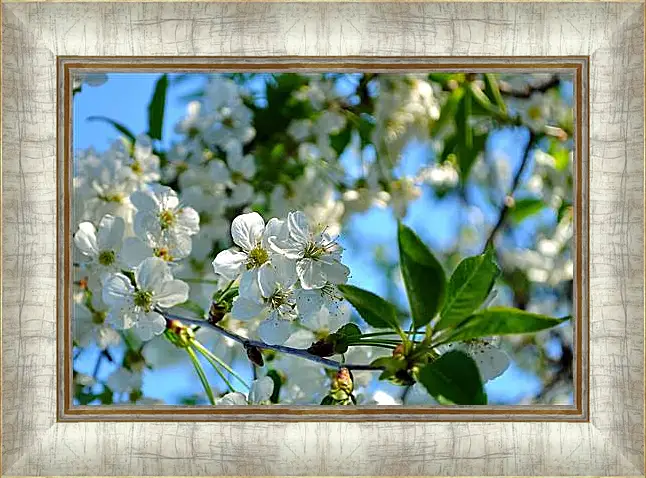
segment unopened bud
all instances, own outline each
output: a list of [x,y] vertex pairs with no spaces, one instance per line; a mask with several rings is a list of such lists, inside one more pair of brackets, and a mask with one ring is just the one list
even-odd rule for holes
[[341,368],[336,374],[332,382],[331,390],[336,391],[342,391],[349,395],[353,392],[353,382],[351,373],[349,369],[345,368]]
[[259,348],[248,344],[245,348],[246,348],[247,357],[251,362],[260,367],[264,366],[264,362],[262,354]]
[[210,305],[208,321],[212,324],[217,324],[223,319],[227,312],[226,307],[218,303],[214,302]]
[[404,356],[405,348],[404,349],[404,344],[398,344],[393,351],[392,354],[395,357],[399,357]]

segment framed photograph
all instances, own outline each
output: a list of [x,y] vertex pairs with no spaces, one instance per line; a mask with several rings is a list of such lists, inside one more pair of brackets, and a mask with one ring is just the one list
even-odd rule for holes
[[2,469],[6,475],[368,475],[644,475],[644,3],[560,4],[448,4],[33,3],[3,5],[3,186]]

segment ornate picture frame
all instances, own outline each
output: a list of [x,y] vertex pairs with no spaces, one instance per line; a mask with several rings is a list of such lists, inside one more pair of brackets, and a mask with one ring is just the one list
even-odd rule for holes
[[[2,472],[7,475],[136,474],[388,474],[643,475],[644,465],[644,182],[644,4],[639,2],[590,4],[321,4],[147,3],[45,4],[3,4],[3,191]],[[576,279],[577,394],[574,407],[559,409],[429,409],[420,408],[314,412],[311,408],[290,407],[275,413],[257,406],[206,414],[204,409],[98,410],[69,404],[69,308],[66,304],[70,245],[65,211],[69,211],[69,114],[70,72],[82,69],[177,68],[242,68],[280,69],[381,68],[461,69],[564,68],[576,73],[577,111],[577,246]],[[253,449],[253,460],[242,450]]]

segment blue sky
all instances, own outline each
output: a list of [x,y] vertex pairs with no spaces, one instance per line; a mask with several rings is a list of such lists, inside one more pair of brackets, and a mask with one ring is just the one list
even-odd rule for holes
[[[85,87],[74,99],[73,128],[75,150],[93,147],[99,151],[107,149],[114,140],[118,139],[118,133],[108,124],[97,121],[86,121],[89,116],[104,116],[120,122],[136,134],[147,131],[147,105],[159,75],[146,73],[134,74],[109,74],[109,82],[99,87]],[[339,241],[345,246],[344,261],[352,271],[351,282],[376,293],[385,294],[387,281],[374,259],[375,248],[381,247],[390,259],[395,260],[397,255],[396,236],[396,222],[390,209],[374,208],[366,212],[353,216],[348,226],[354,240],[342,233]],[[457,229],[456,215],[465,213],[461,203],[450,195],[438,201],[427,187],[419,200],[412,204],[404,222],[411,226],[433,250],[441,250],[450,246],[455,240]],[[181,396],[199,393],[202,389],[190,365],[147,372],[144,384],[144,395],[174,402]],[[512,403],[540,391],[541,383],[537,378],[513,364],[504,375],[486,384],[491,402]],[[173,127],[185,113],[186,100],[181,99],[192,91],[204,80],[198,76],[174,84],[171,77],[163,133],[163,144],[168,146],[173,139],[178,139]],[[517,129],[501,131],[491,135],[488,147],[492,152],[501,151],[508,156],[513,170],[517,167],[527,136],[526,130]],[[432,155],[427,144],[413,143],[408,147],[398,171],[400,174],[413,172]],[[91,374],[98,353],[97,349],[87,349],[76,362],[76,369]],[[342,160],[348,171],[356,170],[358,160],[347,153]],[[486,222],[491,225],[498,211],[482,203]],[[106,377],[112,366],[104,362],[99,377]],[[249,366],[241,364],[240,370],[248,375]],[[210,372],[213,383],[219,383],[209,367],[204,368]],[[360,240],[361,248],[356,245],[356,239]],[[405,297],[402,293],[401,298],[404,306]],[[120,353],[114,352],[116,359]]]

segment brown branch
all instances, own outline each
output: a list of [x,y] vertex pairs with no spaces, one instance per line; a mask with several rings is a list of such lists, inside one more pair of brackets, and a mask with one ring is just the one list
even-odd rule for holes
[[523,157],[522,161],[514,177],[510,191],[507,195],[501,208],[497,222],[491,231],[485,244],[483,252],[493,243],[495,236],[504,224],[510,209],[510,203],[520,183],[521,177],[524,170],[529,161],[530,154],[537,138],[536,134],[530,130],[530,135]]
[[343,363],[317,356],[312,354],[306,350],[280,345],[273,345],[257,340],[249,339],[234,333],[218,325],[205,320],[185,318],[159,310],[158,312],[164,316],[167,320],[176,320],[184,324],[196,325],[202,327],[206,327],[222,335],[243,345],[246,349],[249,347],[255,347],[260,349],[271,350],[303,358],[320,364],[330,368],[337,369],[346,368],[352,370],[383,370],[383,368],[369,365],[359,364]]

